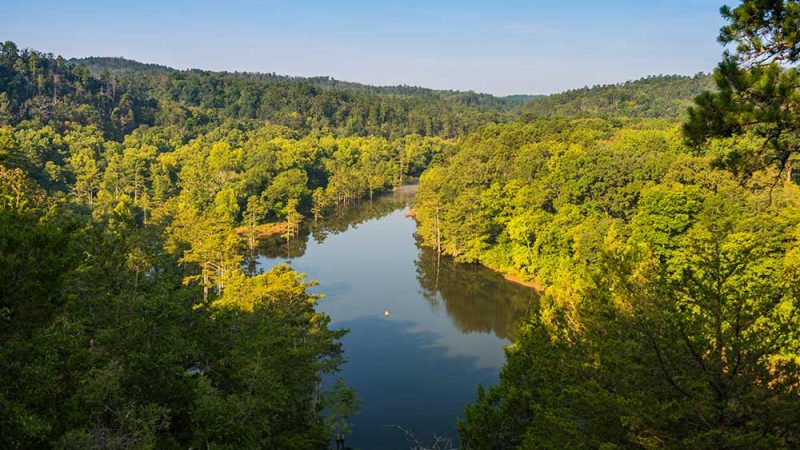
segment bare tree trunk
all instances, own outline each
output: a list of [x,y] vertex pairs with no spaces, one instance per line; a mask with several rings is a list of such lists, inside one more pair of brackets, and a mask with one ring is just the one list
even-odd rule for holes
[[208,297],[208,277],[204,267],[203,280],[203,297],[204,303],[207,303]]

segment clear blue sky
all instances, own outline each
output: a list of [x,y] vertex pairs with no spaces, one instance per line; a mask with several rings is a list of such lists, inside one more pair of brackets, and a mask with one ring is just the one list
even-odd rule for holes
[[715,39],[722,22],[718,12],[722,0],[534,0],[524,1],[484,0],[403,1],[309,0],[226,1],[186,0],[91,1],[77,0],[4,0],[0,17],[0,40],[13,40],[20,46],[68,56],[119,56],[181,68],[272,72],[301,76],[330,75],[337,79],[383,85],[403,84],[476,91],[502,95],[520,93],[549,93],[593,84],[616,82],[657,74],[692,74],[713,69],[723,51]]

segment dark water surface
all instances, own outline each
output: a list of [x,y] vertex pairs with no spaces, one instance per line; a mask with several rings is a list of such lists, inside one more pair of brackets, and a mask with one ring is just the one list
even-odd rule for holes
[[362,413],[353,419],[353,432],[346,445],[363,450],[382,449],[406,449],[410,447],[403,433],[392,426],[397,425],[414,432],[422,442],[429,442],[434,434],[457,438],[455,423],[463,414],[465,404],[475,399],[477,385],[495,384],[504,359],[503,349],[514,336],[516,323],[536,301],[536,294],[531,289],[508,282],[498,275],[480,266],[456,264],[448,258],[437,259],[433,252],[418,245],[414,236],[415,222],[405,216],[416,187],[406,186],[394,193],[361,203],[312,228],[309,234],[288,245],[279,241],[265,246],[253,267],[262,271],[284,261],[320,284],[313,290],[327,295],[319,304],[319,309],[331,316],[333,328],[347,328],[351,331],[342,339],[346,359],[341,374],[362,400]]

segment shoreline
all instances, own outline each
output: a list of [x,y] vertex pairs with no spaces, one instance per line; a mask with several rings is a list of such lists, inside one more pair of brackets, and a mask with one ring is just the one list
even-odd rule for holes
[[545,287],[537,282],[531,281],[526,280],[516,275],[507,273],[494,269],[490,267],[486,266],[488,268],[502,275],[505,280],[527,287],[531,288],[540,294],[545,294]]
[[479,263],[480,265],[499,274],[507,281],[533,289],[540,294],[544,294],[546,289],[543,285],[534,281],[527,280],[525,279],[517,273],[481,263]]
[[[507,281],[535,290],[538,294],[543,295],[546,289],[545,286],[537,282],[525,279],[517,273],[480,262],[475,263],[478,264],[502,276]],[[416,215],[416,209],[412,207],[405,213],[405,217],[409,218],[415,221],[418,226],[418,221]]]
[[[256,235],[256,239],[264,239],[278,235],[279,235],[285,232],[287,227],[287,222],[273,222],[271,223],[260,224],[255,227]],[[245,225],[234,229],[235,233],[240,236],[245,236],[248,231],[249,226]]]

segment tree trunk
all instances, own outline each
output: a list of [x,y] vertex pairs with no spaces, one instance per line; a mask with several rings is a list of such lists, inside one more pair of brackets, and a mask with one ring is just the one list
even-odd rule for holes
[[441,232],[440,227],[439,212],[439,208],[437,205],[436,210],[436,232],[437,236],[436,239],[436,243],[437,253],[441,254]]
[[205,274],[205,269],[204,267],[203,280],[203,297],[204,303],[207,303],[208,297],[208,276],[206,272]]

